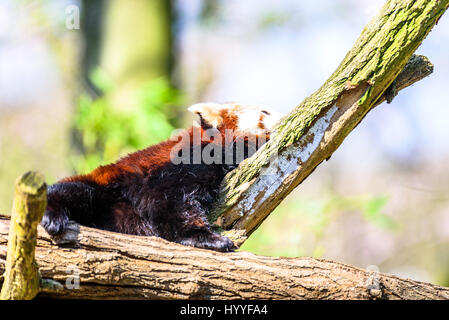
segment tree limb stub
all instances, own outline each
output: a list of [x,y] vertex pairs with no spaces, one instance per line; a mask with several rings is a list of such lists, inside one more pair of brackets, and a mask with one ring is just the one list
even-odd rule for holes
[[[428,76],[433,72],[433,66],[426,56],[419,55],[413,55],[402,71],[386,91],[376,102],[374,106],[375,107],[381,104],[385,101],[392,100],[396,96],[399,91],[406,88]],[[233,240],[237,245],[241,245],[247,238],[251,232],[255,230],[263,221],[261,218],[256,226],[255,224],[249,233],[244,229],[233,228],[224,232],[227,236]],[[229,220],[224,223],[223,222],[231,216],[232,210],[223,214],[218,223],[222,226],[227,223],[228,225],[232,224]],[[258,214],[253,218],[258,219]],[[305,141],[310,138],[306,136]],[[245,207],[245,205],[241,205],[241,207]]]
[[[36,258],[42,277],[58,281],[65,289],[47,288],[37,295],[43,297],[78,299],[279,299],[449,299],[449,289],[434,285],[400,278],[321,259],[304,258],[280,258],[259,256],[246,252],[222,253],[189,247],[169,242],[159,238],[132,236],[84,227],[73,224],[70,227],[73,231],[68,242],[73,242],[76,237],[76,244],[60,246],[54,245],[46,232],[39,225],[36,252]],[[4,270],[9,224],[9,217],[0,216],[0,273]],[[74,275],[70,271],[76,267],[79,272],[80,289],[67,289],[66,280]]]
[[[391,100],[396,91],[420,79],[432,70],[430,63],[414,72],[417,61],[426,64],[427,59],[411,56],[449,6],[449,0],[425,0],[409,1],[389,0],[374,19],[369,23],[335,72],[320,89],[306,99],[278,123],[270,140],[252,157],[244,161],[225,177],[211,220],[224,229],[224,233],[239,246],[255,230],[279,203],[323,161],[329,158],[347,136],[373,107],[386,99]],[[402,70],[402,76],[398,77]]]
[[[22,299],[32,299],[38,293],[40,284],[40,279],[37,265],[35,259],[35,249],[37,233],[37,226],[43,216],[46,205],[46,184],[44,178],[41,174],[34,172],[28,172],[19,178],[16,183],[15,195],[13,209],[11,219],[11,228],[8,228],[9,232],[9,238],[4,279],[0,297],[1,300]],[[6,238],[4,241],[6,245]]]

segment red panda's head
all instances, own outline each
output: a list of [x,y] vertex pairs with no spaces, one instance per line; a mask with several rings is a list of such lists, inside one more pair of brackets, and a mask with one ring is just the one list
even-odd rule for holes
[[222,104],[212,103],[199,103],[188,108],[189,111],[199,116],[199,126],[193,126],[191,130],[182,131],[180,135],[176,135],[173,140],[175,144],[171,151],[171,161],[176,164],[183,163],[197,163],[201,162],[207,164],[223,164],[229,169],[235,168],[238,163],[255,153],[257,149],[268,140],[277,121],[281,118],[281,114],[267,107],[259,105],[248,105],[233,103]]
[[197,103],[188,108],[189,111],[199,116],[200,124],[203,129],[215,129],[224,134],[226,130],[233,131],[234,137],[249,137],[254,136],[259,137],[263,136],[268,138],[274,126],[282,115],[273,109],[260,105],[252,105],[233,103],[220,104],[216,103]]

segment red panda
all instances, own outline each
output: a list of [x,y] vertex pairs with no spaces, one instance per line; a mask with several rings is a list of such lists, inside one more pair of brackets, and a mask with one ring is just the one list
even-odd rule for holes
[[99,167],[90,173],[65,178],[48,188],[47,197],[47,207],[41,224],[51,236],[63,234],[69,220],[88,226],[128,234],[159,237],[186,245],[220,251],[230,251],[236,248],[228,238],[213,231],[207,219],[212,204],[217,197],[221,181],[228,172],[237,167],[238,163],[249,156],[268,139],[274,125],[280,117],[279,113],[267,107],[256,105],[201,103],[190,106],[188,110],[199,116],[199,125],[186,130],[169,140],[128,155],[115,163]]

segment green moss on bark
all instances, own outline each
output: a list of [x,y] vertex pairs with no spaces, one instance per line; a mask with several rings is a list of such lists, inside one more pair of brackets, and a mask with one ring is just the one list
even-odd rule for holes
[[[343,124],[342,132],[334,142],[332,147],[321,154],[319,158],[313,159],[315,167],[332,154],[346,136],[378,101],[403,69],[407,62],[441,16],[449,6],[449,0],[422,0],[412,1],[388,0],[377,16],[372,19],[365,28],[352,48],[347,54],[337,69],[325,83],[313,94],[307,98],[291,112],[283,118],[277,126],[271,139],[252,157],[242,162],[238,168],[226,176],[223,182],[220,197],[211,216],[211,221],[216,221],[226,216],[248,194],[248,190],[257,185],[260,174],[281,151],[295,143],[307,132],[314,122],[336,103],[343,93],[356,88],[366,88],[358,103],[356,118]],[[283,192],[279,196],[284,197],[297,185],[287,185],[298,183],[288,181]],[[271,208],[269,203],[259,203],[260,209],[264,212],[263,206]],[[219,223],[225,230],[233,226],[225,223]],[[266,214],[260,216],[261,221],[265,218]],[[277,202],[281,201],[276,199],[271,201]]]

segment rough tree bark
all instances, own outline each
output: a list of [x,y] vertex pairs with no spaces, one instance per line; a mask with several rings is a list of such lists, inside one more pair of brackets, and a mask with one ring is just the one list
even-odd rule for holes
[[42,175],[33,172],[29,172],[20,177],[16,183],[15,197],[11,219],[11,228],[8,228],[9,232],[9,241],[7,249],[7,256],[4,279],[4,284],[1,291],[0,299],[31,299],[39,292],[40,282],[38,267],[35,261],[35,250],[37,234],[37,226],[41,219],[44,213],[47,201],[46,194],[46,184]]
[[[414,1],[388,0],[380,12],[365,28],[354,45],[337,69],[321,88],[307,98],[285,117],[278,124],[272,137],[254,156],[240,164],[238,168],[226,176],[222,186],[221,195],[211,219],[224,229],[224,233],[239,245],[254,231],[282,200],[299,184],[323,161],[329,158],[346,137],[372,108],[387,98],[391,100],[395,93],[396,86],[393,82],[417,48],[448,7],[449,0],[420,0]],[[386,88],[390,88],[389,92],[385,97]]]
[[[42,277],[47,278],[40,294],[48,297],[85,298],[185,298],[208,299],[225,298],[316,299],[449,299],[449,289],[437,286],[364,270],[331,261],[309,258],[279,258],[263,257],[243,252],[227,254],[186,247],[157,238],[130,236],[82,227],[72,224],[69,232],[55,245],[46,233],[39,227],[36,256]],[[449,5],[449,0],[423,0],[409,1],[389,0],[376,18],[371,21],[337,70],[317,92],[305,100],[279,123],[271,140],[254,156],[243,163],[225,179],[220,200],[217,204],[213,218],[238,245],[250,235],[289,192],[308,176],[319,163],[330,157],[350,131],[362,120],[366,113],[385,99],[391,100],[398,91],[432,72],[432,66],[424,57],[412,56],[413,53]],[[9,218],[0,216],[0,273],[5,270],[7,236],[9,228]],[[63,284],[74,275],[70,271],[74,264],[79,271],[80,289],[69,289]]]

